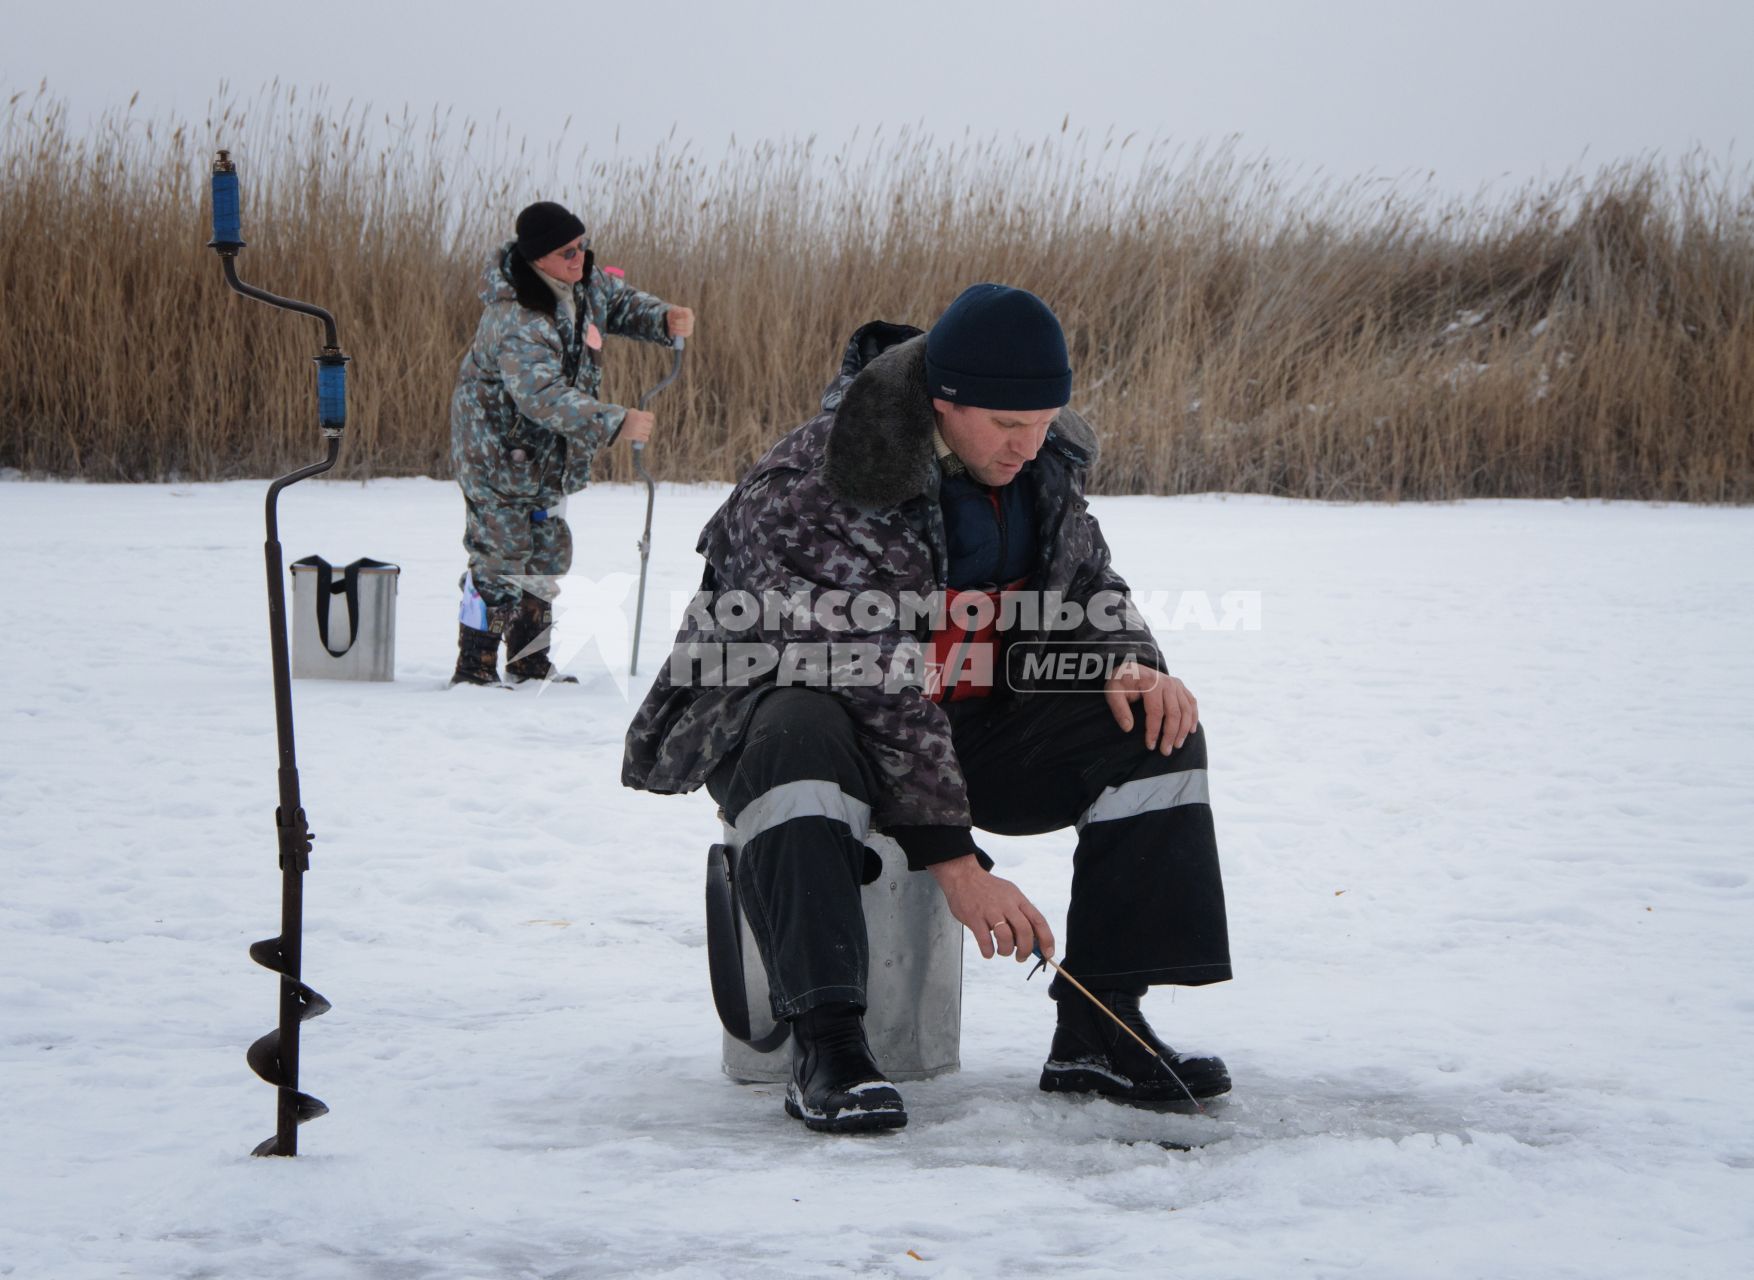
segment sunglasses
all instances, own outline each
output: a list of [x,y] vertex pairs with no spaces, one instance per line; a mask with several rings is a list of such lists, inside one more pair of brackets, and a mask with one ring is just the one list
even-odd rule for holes
[[581,255],[590,251],[590,243],[588,239],[580,243],[568,246],[557,251],[562,259],[569,262]]

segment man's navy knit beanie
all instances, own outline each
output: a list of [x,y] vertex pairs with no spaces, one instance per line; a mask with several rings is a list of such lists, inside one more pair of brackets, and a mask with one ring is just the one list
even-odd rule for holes
[[996,410],[1037,410],[1064,407],[1071,398],[1072,376],[1063,330],[1051,309],[1036,296],[1024,290],[991,283],[971,285],[944,312],[927,335],[925,363],[931,397]]

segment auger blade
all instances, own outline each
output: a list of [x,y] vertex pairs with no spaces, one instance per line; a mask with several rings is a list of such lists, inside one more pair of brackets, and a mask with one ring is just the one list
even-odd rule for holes
[[[278,1027],[261,1037],[251,1045],[246,1054],[247,1060],[260,1077],[272,1084],[280,1085],[286,1083],[280,1063],[280,1031]],[[327,1012],[332,1008],[331,1003],[319,993],[303,983],[293,983],[299,1005],[298,1021],[303,1022]]]
[[260,965],[277,973],[286,974],[288,970],[281,937],[276,937],[252,943],[248,949],[251,959]]
[[[291,1099],[295,1123],[300,1125],[327,1114],[329,1110],[326,1104],[312,1096],[301,1092],[292,1091]],[[297,1154],[295,1150],[288,1151],[282,1146],[281,1135],[278,1133],[258,1144],[252,1151],[252,1155],[260,1157],[291,1155]]]
[[251,1044],[246,1053],[247,1062],[260,1078],[273,1085],[280,1086],[285,1083],[280,1054],[280,1033],[277,1027]]
[[328,1000],[309,986],[302,983],[295,983],[301,1007],[299,1022],[307,1021],[327,1012],[333,1007]]

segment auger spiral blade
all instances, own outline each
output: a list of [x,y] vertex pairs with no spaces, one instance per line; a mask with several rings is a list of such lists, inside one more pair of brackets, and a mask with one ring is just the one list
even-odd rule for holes
[[[296,1088],[296,1066],[289,1067],[287,1056],[283,1051],[282,1027],[276,1027],[252,1043],[246,1053],[246,1061],[259,1077],[279,1090],[279,1126],[276,1134],[253,1149],[254,1156],[296,1155],[296,1138],[292,1136],[294,1128],[329,1113],[326,1103]],[[293,1001],[293,1009],[283,1009],[283,1026],[290,1026],[293,1062],[297,1053],[297,1026],[328,1011],[332,1006],[327,999],[311,987],[285,974],[279,938],[254,943],[249,950],[253,959],[282,974],[282,997]]]
[[[246,1053],[246,1058],[252,1068],[264,1081],[277,1086],[286,1086],[292,1082],[284,1068],[280,1048],[281,1030],[277,1027],[253,1042]],[[301,1023],[329,1011],[332,1006],[327,999],[302,983],[295,983],[298,1005],[297,1021]]]
[[[294,1090],[282,1089],[282,1107],[291,1106],[294,1124],[299,1125],[327,1114],[329,1110],[326,1104],[310,1095]],[[253,1156],[267,1156],[296,1155],[296,1150],[283,1149],[281,1136],[278,1132],[252,1149]]]
[[255,962],[281,975],[293,983],[293,993],[300,1005],[299,1022],[307,1021],[330,1010],[333,1006],[326,998],[312,988],[292,976],[281,938],[276,937],[251,944],[249,954]]

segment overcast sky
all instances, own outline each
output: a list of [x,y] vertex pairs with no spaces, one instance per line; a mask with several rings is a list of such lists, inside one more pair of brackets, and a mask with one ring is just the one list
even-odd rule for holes
[[1653,152],[1674,157],[1696,146],[1735,164],[1754,141],[1754,4],[1747,0],[1478,0],[1433,4],[1418,0],[1077,0],[914,0],[853,4],[832,0],[751,0],[542,4],[521,0],[203,2],[180,0],[0,0],[0,82],[9,94],[45,79],[82,121],[141,92],[141,110],[199,118],[224,77],[245,98],[278,79],[391,109],[453,107],[459,117],[501,121],[541,149],[573,114],[569,138],[596,151],[646,151],[673,127],[712,155],[734,130],[740,140],[815,135],[834,145],[861,125],[921,123],[940,138],[974,132],[1033,138],[1058,130],[1063,116],[1098,135],[1111,127],[1186,145],[1240,135],[1243,150],[1337,177],[1392,176],[1461,193]]

